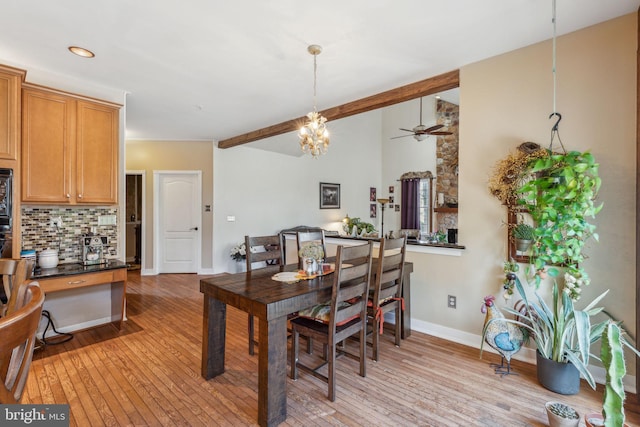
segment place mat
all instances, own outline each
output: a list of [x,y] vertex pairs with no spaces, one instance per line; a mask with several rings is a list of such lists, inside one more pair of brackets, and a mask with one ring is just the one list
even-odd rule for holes
[[288,283],[295,283],[301,280],[298,276],[298,272],[280,272],[272,276],[272,280]]

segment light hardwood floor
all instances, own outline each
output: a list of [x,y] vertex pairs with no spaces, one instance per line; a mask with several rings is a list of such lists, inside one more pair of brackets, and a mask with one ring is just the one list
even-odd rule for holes
[[[203,296],[199,291],[200,276],[192,275],[139,276],[139,272],[129,272],[127,296],[128,319],[122,331],[106,326],[76,333],[71,341],[36,351],[23,403],[70,403],[71,426],[224,426],[255,425],[257,418],[257,356],[249,356],[247,350],[247,319],[245,313],[229,307],[227,325],[226,373],[206,382],[200,375]],[[544,389],[537,383],[534,366],[515,361],[512,366],[519,375],[501,377],[494,374],[488,362],[498,362],[498,356],[485,352],[482,361],[477,350],[420,333],[415,332],[396,349],[390,335],[385,335],[381,342],[380,362],[368,361],[366,378],[359,377],[357,360],[339,358],[337,373],[337,398],[334,403],[327,401],[327,384],[301,371],[298,381],[287,380],[288,416],[284,426],[544,426],[548,423],[543,407],[545,401],[558,400],[571,404],[582,413],[600,408],[601,395],[583,383],[581,392],[574,396],[560,396]],[[627,418],[631,425],[640,425],[634,394],[628,400]],[[476,317],[480,329],[483,317],[478,311],[468,315]]]

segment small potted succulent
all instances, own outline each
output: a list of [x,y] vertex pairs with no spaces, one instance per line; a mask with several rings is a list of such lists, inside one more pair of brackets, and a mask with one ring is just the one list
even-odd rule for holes
[[512,236],[514,237],[516,245],[516,250],[522,252],[526,252],[529,248],[535,238],[534,233],[534,228],[530,225],[526,223],[521,222],[516,225],[512,230]]
[[547,402],[545,406],[547,413],[550,427],[576,427],[579,425],[580,417],[577,411],[573,408],[565,404],[558,402]]

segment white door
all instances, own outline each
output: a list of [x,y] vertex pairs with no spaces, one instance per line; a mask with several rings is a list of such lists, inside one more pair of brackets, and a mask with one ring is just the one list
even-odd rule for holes
[[156,193],[156,207],[154,216],[156,224],[156,247],[157,273],[197,273],[199,265],[201,234],[201,171],[164,171],[162,172],[154,172]]

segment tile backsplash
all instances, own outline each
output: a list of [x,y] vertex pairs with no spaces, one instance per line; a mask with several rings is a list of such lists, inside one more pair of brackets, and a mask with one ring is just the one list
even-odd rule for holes
[[[79,261],[81,257],[80,237],[90,231],[91,227],[96,227],[96,234],[108,236],[108,245],[105,251],[105,257],[114,257],[118,255],[118,225],[98,225],[99,217],[107,215],[118,215],[118,207],[76,207],[72,208],[46,207],[22,207],[21,209],[21,219],[22,249],[35,249],[37,253],[47,248],[58,249],[60,262],[70,262]],[[51,225],[51,219],[61,217],[62,226],[58,229]]]

